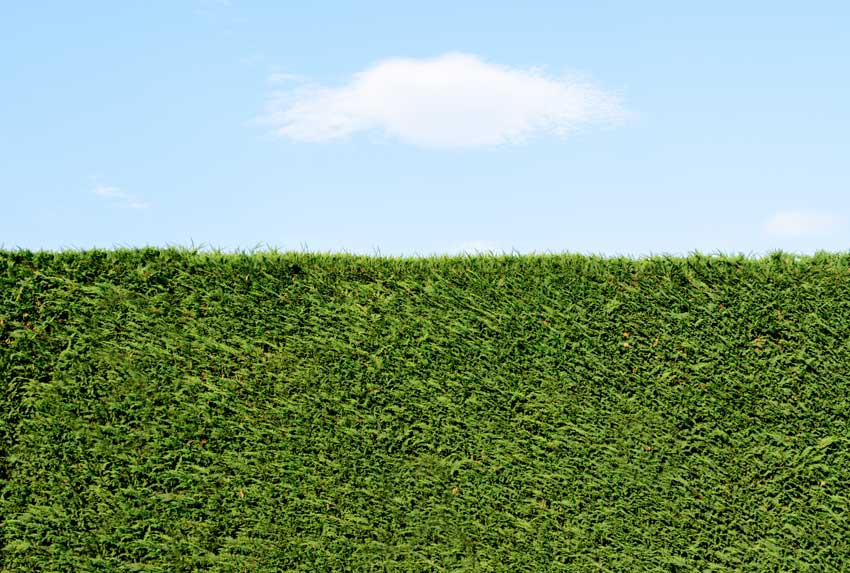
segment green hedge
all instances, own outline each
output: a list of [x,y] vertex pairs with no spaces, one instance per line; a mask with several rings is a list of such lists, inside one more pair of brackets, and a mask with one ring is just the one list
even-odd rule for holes
[[148,248],[135,250],[50,252],[0,251],[0,451],[1,571],[831,571],[850,570],[850,255],[825,253],[803,258],[778,252],[763,258],[699,255],[637,259],[563,255],[398,258],[302,253],[220,253]]

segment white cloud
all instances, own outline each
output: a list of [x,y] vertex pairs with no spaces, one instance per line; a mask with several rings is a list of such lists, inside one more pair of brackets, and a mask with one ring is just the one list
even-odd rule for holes
[[778,237],[798,237],[814,235],[825,235],[835,231],[843,224],[843,220],[835,214],[814,210],[789,210],[775,213],[765,224],[764,229],[767,234]]
[[92,193],[104,199],[113,201],[120,200],[119,206],[132,209],[145,209],[151,206],[150,204],[141,200],[117,187],[101,185],[97,185]]
[[127,194],[115,187],[103,186],[99,186],[95,188],[94,193],[99,196],[107,198],[128,198]]
[[473,54],[449,53],[433,59],[388,59],[354,75],[347,85],[333,88],[304,84],[293,90],[273,94],[268,101],[267,112],[262,121],[273,126],[277,134],[294,140],[307,141],[327,141],[345,138],[357,132],[378,130],[405,143],[428,147],[461,147],[488,146],[523,142],[535,135],[548,134],[563,137],[582,125],[593,121],[610,122],[628,117],[618,98],[583,80],[546,78],[539,69],[522,69],[486,63]]
[[277,71],[273,71],[267,76],[267,81],[272,84],[281,84],[291,82],[301,82],[305,81],[305,77],[295,74]]
[[232,5],[231,0],[199,0],[198,4],[203,8],[212,7],[229,7]]

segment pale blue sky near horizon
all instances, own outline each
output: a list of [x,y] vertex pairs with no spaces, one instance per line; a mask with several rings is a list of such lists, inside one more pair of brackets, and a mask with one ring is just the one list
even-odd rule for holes
[[850,34],[850,5],[838,2],[593,2],[428,2],[414,6],[378,1],[289,3],[239,0],[120,1],[0,3],[0,248],[43,250],[190,245],[232,250],[267,248],[413,257],[483,250],[526,253],[558,252],[638,256],[692,252],[760,255],[776,249],[802,254],[850,250]]

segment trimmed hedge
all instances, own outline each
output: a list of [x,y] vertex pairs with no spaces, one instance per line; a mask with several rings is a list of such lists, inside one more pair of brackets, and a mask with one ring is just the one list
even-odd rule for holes
[[850,403],[850,255],[824,253],[805,258],[777,252],[763,258],[694,255],[637,259],[565,255],[438,257],[416,259],[299,253],[228,254],[149,248],[133,250],[59,252],[0,251],[0,522],[2,571],[829,571],[850,570]]

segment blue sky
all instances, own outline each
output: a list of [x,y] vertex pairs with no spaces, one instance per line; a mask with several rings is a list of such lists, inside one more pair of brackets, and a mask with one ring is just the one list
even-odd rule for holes
[[799,253],[847,250],[850,240],[850,35],[850,5],[838,2],[425,2],[293,2],[209,0],[47,2],[34,0],[0,5],[0,247],[56,250],[157,245],[203,246],[227,250],[260,248],[414,256],[481,250],[524,253],[561,252],[613,255],[715,253],[759,255],[775,249]]

